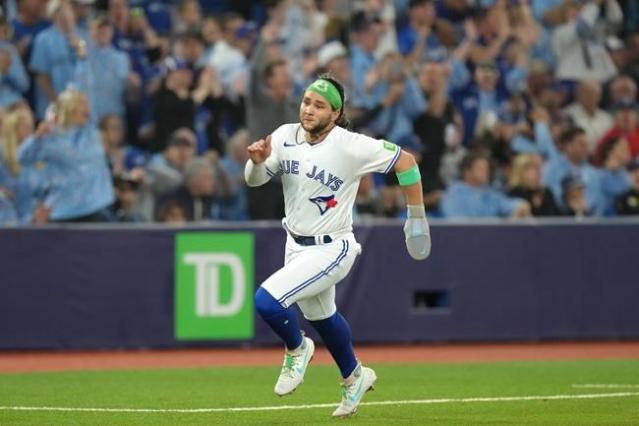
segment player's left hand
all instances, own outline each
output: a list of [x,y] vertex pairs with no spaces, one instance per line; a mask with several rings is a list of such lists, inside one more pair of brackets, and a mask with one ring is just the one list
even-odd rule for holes
[[419,206],[415,205],[408,205],[408,217],[403,228],[405,235],[406,246],[409,254],[414,260],[421,260],[425,259],[429,256],[431,249],[431,242],[429,226],[425,214],[425,209],[423,205]]

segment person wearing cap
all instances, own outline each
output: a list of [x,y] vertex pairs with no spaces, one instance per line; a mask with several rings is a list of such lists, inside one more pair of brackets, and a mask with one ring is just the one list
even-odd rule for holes
[[609,138],[622,137],[627,141],[631,154],[633,158],[639,156],[639,118],[637,110],[638,106],[637,102],[631,98],[623,98],[614,105],[614,125],[602,137],[598,142],[596,150],[599,150],[602,143]]
[[68,0],[50,0],[47,5],[47,15],[53,22],[52,26],[38,34],[34,42],[31,60],[29,66],[36,75],[36,106],[35,111],[38,119],[44,119],[47,106],[56,99],[59,93],[66,89],[68,84],[74,81],[79,67],[83,64],[87,49],[87,40],[77,29],[74,11]]
[[596,208],[597,215],[610,216],[615,215],[615,199],[627,191],[631,189],[631,180],[626,168],[631,159],[628,145],[626,140],[621,137],[612,137],[603,142],[596,154],[596,162],[600,167],[600,196]]
[[489,158],[480,152],[471,152],[465,156],[461,163],[459,172],[460,180],[453,183],[446,189],[441,205],[442,213],[445,218],[519,217],[529,217],[531,213],[531,205],[523,199],[509,197],[489,187],[490,175],[490,167]]
[[199,78],[195,81],[192,70],[187,62],[178,57],[169,57],[164,62],[166,75],[162,82],[161,87],[155,95],[153,113],[155,125],[155,135],[148,148],[151,152],[160,152],[166,147],[169,138],[174,131],[183,127],[194,129],[195,123],[196,110],[201,106],[210,111],[214,111],[218,108],[222,92],[213,70],[204,68],[200,73]]
[[344,83],[348,90],[352,83],[352,75],[348,52],[345,46],[339,41],[335,40],[327,43],[320,47],[317,53],[317,62],[320,70],[334,76],[338,80]]
[[631,184],[631,188],[626,192],[617,198],[615,202],[615,208],[618,215],[639,215],[639,158],[636,158],[630,162],[627,169],[630,175]]
[[220,195],[225,191],[226,177],[219,167],[213,165],[209,159],[204,157],[197,157],[189,161],[184,170],[184,183],[173,192],[159,199],[157,205],[157,212],[161,211],[165,205],[175,203],[180,205],[186,213],[186,220],[191,222],[195,221],[218,220],[228,220],[226,209],[230,198]]
[[600,178],[599,171],[588,162],[588,150],[587,139],[584,129],[572,127],[561,133],[558,142],[559,150],[553,144],[548,148],[543,173],[543,183],[552,190],[558,205],[565,208],[565,200],[562,185],[563,180],[568,176],[577,176],[585,186],[585,194],[588,210],[594,210],[600,198]]
[[578,218],[593,215],[593,207],[589,206],[586,197],[586,186],[580,177],[569,175],[564,178],[561,183],[562,193],[562,203],[561,203],[563,214],[569,216]]
[[4,17],[0,16],[0,108],[6,108],[16,103],[23,101],[23,95],[27,92],[30,82],[19,53],[10,41],[10,34],[11,30],[10,26]]
[[196,151],[196,136],[192,130],[187,128],[181,128],[173,132],[168,141],[166,148],[160,153],[154,154],[150,159],[146,167],[150,188],[154,196],[158,197],[174,190],[182,184],[184,180],[184,170],[189,161],[195,157]]

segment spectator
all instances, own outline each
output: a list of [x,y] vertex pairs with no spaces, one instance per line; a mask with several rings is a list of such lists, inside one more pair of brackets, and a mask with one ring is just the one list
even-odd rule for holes
[[631,189],[631,180],[626,168],[631,159],[627,141],[622,138],[617,138],[613,137],[604,141],[600,146],[597,155],[597,161],[601,168],[600,175],[600,199],[597,205],[597,212],[599,215],[610,216],[615,214],[615,199],[627,191]]
[[620,215],[639,215],[639,158],[636,158],[629,164],[628,169],[630,175],[632,186],[629,190],[617,198],[616,203],[616,212]]
[[115,202],[110,208],[111,220],[117,222],[142,222],[146,221],[145,217],[137,210],[138,198],[138,190],[140,183],[139,179],[125,174],[114,177]]
[[[412,63],[417,64],[428,56],[438,55],[445,56],[447,52],[436,33],[436,18],[437,18],[434,0],[411,0],[409,3],[408,16],[408,21],[401,29],[398,34],[399,51]],[[439,52],[432,52],[435,50]]]
[[48,127],[46,123],[39,126],[38,131],[34,134],[34,120],[33,115],[28,107],[22,105],[10,111],[4,118],[0,132],[0,188],[13,204],[17,212],[20,223],[29,223],[40,219],[39,214],[45,210],[41,202],[48,185],[40,164],[25,164],[21,159],[21,146],[27,142],[30,138],[42,136],[46,132]]
[[179,33],[188,30],[200,29],[203,19],[199,1],[197,0],[184,0],[179,3],[177,19],[175,24],[174,31]]
[[117,49],[126,53],[129,57],[132,70],[140,76],[148,75],[150,65],[161,56],[161,42],[157,35],[147,20],[143,9],[139,7],[129,10],[128,0],[109,0],[108,11],[108,17],[114,28],[113,44]]
[[219,183],[215,178],[216,172],[208,159],[204,158],[195,158],[189,162],[185,170],[185,183],[175,191],[160,200],[158,204],[159,208],[158,213],[165,209],[166,203],[177,203],[185,210],[187,221],[217,220],[224,219],[223,211],[224,205],[226,200],[218,195],[221,190]]
[[578,218],[593,215],[593,209],[589,207],[586,195],[586,187],[585,185],[579,176],[566,176],[561,183],[563,200],[562,201],[563,209],[566,215]]
[[633,79],[626,75],[619,75],[613,79],[610,85],[610,94],[607,105],[608,109],[613,107],[624,99],[637,99],[637,85]]
[[627,141],[631,154],[633,158],[639,156],[639,118],[637,115],[637,104],[634,99],[624,98],[615,104],[614,122],[614,126],[607,131],[599,142],[597,148],[598,151],[600,145],[606,140],[610,138],[622,137]]
[[106,19],[100,19],[95,22],[93,32],[93,38],[95,45],[90,49],[88,58],[90,63],[93,78],[91,90],[91,100],[93,114],[97,123],[109,114],[115,114],[121,118],[125,117],[125,93],[127,89],[134,90],[139,87],[141,83],[138,75],[131,72],[129,60],[126,54],[117,50],[112,46],[113,34],[113,25]]
[[422,186],[427,207],[434,208],[438,206],[445,186],[440,174],[442,160],[448,152],[457,150],[462,141],[461,128],[461,118],[447,92],[449,76],[449,69],[445,63],[429,60],[420,67],[419,81],[420,87],[428,104],[428,108],[413,120],[414,130],[419,139],[421,148],[421,160],[418,164],[422,178]]
[[22,102],[22,98],[29,88],[29,78],[24,67],[20,56],[17,50],[10,42],[10,35],[11,29],[4,17],[0,16],[0,108],[6,108],[18,102]]
[[383,58],[369,82],[370,86],[370,93],[369,106],[375,108],[381,104],[382,108],[365,127],[376,137],[390,140],[397,144],[414,152],[419,149],[419,143],[413,132],[413,120],[426,109],[426,103],[418,84],[413,77],[405,72],[401,56],[396,53],[389,53]]
[[152,152],[160,152],[166,147],[169,137],[174,131],[183,127],[194,130],[196,108],[202,105],[213,111],[217,107],[217,103],[222,94],[222,90],[212,70],[206,69],[201,72],[196,87],[191,89],[193,81],[193,72],[184,60],[175,57],[166,59],[165,64],[167,71],[167,75],[163,82],[162,86],[155,96],[154,112],[155,124],[155,138],[149,147]]
[[13,35],[16,47],[25,63],[29,63],[31,54],[32,45],[34,40],[39,33],[50,26],[50,23],[45,19],[43,15],[46,9],[46,0],[22,0],[18,2],[18,13],[15,19],[11,19],[11,26],[13,29]]
[[[13,38],[14,44],[20,55],[23,64],[27,65],[31,63],[31,59],[33,43],[37,35],[50,26],[50,22],[43,18],[44,15],[46,0],[22,0],[18,2],[18,13],[16,17],[10,21],[13,32]],[[31,107],[35,108],[34,86],[35,74],[28,69],[27,70],[30,83],[26,98]]]
[[599,183],[598,172],[588,161],[588,148],[586,135],[583,129],[573,127],[564,131],[559,138],[560,151],[551,149],[543,171],[543,183],[552,190],[558,204],[563,208],[565,198],[563,193],[562,184],[567,177],[575,177],[579,179],[579,184],[585,186],[585,195],[587,203],[587,211],[595,210],[599,197]]
[[375,187],[372,175],[369,174],[362,176],[356,196],[355,205],[355,219],[360,220],[366,218],[383,216],[384,212],[384,207],[380,197],[379,191]]
[[492,129],[497,121],[497,114],[508,97],[508,91],[498,88],[499,76],[499,72],[495,63],[491,61],[478,63],[474,73],[474,81],[467,83],[463,88],[454,90],[450,93],[456,107],[462,115],[464,126],[464,145],[470,145],[475,136],[482,133],[484,129]]
[[177,225],[181,225],[187,222],[187,212],[181,203],[177,201],[168,201],[160,207],[157,217],[157,219],[159,222]]
[[487,157],[479,153],[469,153],[460,164],[460,172],[461,180],[450,185],[443,196],[442,205],[442,214],[448,218],[493,217],[526,217],[531,215],[531,208],[528,202],[521,199],[508,197],[493,189],[488,186],[490,178],[489,162]]
[[601,85],[596,81],[582,81],[577,85],[576,102],[565,108],[565,111],[572,119],[575,125],[583,129],[586,133],[589,152],[593,152],[597,143],[605,133],[609,130],[613,123],[612,116],[607,112],[599,108],[599,104],[601,100]]
[[68,84],[74,80],[77,63],[86,56],[87,40],[83,39],[81,33],[77,30],[74,12],[68,0],[50,0],[47,6],[47,16],[52,19],[53,26],[39,33],[35,40],[30,65],[31,70],[36,73],[36,116],[39,120],[44,119],[45,110],[50,103],[55,101],[59,93],[66,89]]
[[124,143],[124,129],[122,120],[119,116],[112,114],[102,118],[99,123],[99,128],[107,159],[112,175],[119,175],[130,171],[137,168],[143,168],[147,162],[147,154],[140,150]]
[[71,5],[72,5],[74,14],[76,18],[77,29],[82,33],[83,38],[88,39],[90,31],[91,20],[93,19],[94,11],[94,4],[96,0],[71,0]]
[[[261,39],[253,53],[251,61],[251,74],[249,88],[246,99],[246,113],[248,130],[252,140],[258,140],[268,135],[278,126],[284,123],[295,122],[299,120],[299,105],[292,95],[292,81],[287,62],[280,58],[269,59],[267,49],[275,42],[276,32],[268,25],[263,28]],[[279,219],[284,216],[284,204],[280,179],[274,179],[259,188],[248,188],[249,213],[252,219]]]
[[562,214],[555,202],[553,194],[548,188],[543,185],[541,178],[541,173],[543,161],[539,155],[535,154],[523,154],[516,156],[513,162],[513,167],[509,183],[509,188],[508,195],[512,197],[527,200],[531,207],[531,212],[533,216],[558,216]]
[[92,222],[105,220],[104,209],[113,203],[114,197],[112,182],[98,130],[90,122],[90,106],[86,95],[74,89],[68,89],[61,93],[55,105],[55,121],[56,127],[51,133],[26,141],[22,150],[22,160],[31,165],[42,163],[50,186],[43,202],[49,210],[49,220],[59,222]]
[[162,153],[158,153],[153,156],[149,162],[147,167],[151,184],[151,190],[157,198],[175,190],[184,183],[184,172],[187,165],[195,156],[196,146],[196,137],[192,130],[186,128],[182,128],[175,131],[171,136],[167,146]]
[[[617,70],[605,48],[606,25],[620,25],[623,19],[623,15],[616,0],[596,0],[582,3],[574,0],[570,0],[565,7],[564,23],[554,30],[552,42],[554,52],[557,59],[556,78],[563,80],[577,81],[592,80],[603,83],[609,80],[616,74]],[[600,20],[601,5],[605,2],[606,15]]]
[[224,91],[231,100],[237,103],[240,97],[244,94],[246,83],[249,77],[249,51],[254,39],[253,28],[245,22],[240,15],[233,13],[227,13],[221,17],[222,38],[216,41],[207,55],[207,64],[216,71]]
[[249,158],[247,148],[251,141],[248,131],[245,129],[241,129],[232,136],[227,143],[226,154],[220,161],[220,165],[229,178],[232,192],[236,201],[234,205],[229,208],[231,216],[233,220],[249,220],[247,189],[244,176],[244,169],[246,162]]

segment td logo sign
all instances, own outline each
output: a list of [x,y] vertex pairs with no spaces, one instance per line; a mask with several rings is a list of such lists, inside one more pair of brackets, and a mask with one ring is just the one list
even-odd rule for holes
[[213,233],[181,233],[176,235],[175,266],[176,275],[175,308],[175,335],[178,340],[224,339],[245,339],[253,337],[253,266],[253,235],[249,233],[215,232]]

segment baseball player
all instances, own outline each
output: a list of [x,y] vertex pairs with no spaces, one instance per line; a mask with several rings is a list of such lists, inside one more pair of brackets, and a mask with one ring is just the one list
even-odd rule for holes
[[337,311],[335,301],[335,285],[347,275],[361,249],[352,232],[352,211],[360,179],[363,175],[373,172],[395,172],[407,200],[408,216],[404,227],[406,246],[411,257],[420,260],[429,256],[431,245],[429,228],[424,208],[420,173],[413,156],[388,141],[378,140],[346,130],[347,121],[344,116],[344,89],[337,81],[328,76],[322,76],[308,87],[303,96],[300,108],[300,123],[282,125],[266,138],[253,143],[248,148],[250,158],[245,166],[245,179],[249,186],[261,186],[274,176],[281,176],[285,201],[285,217],[282,222],[287,234],[285,265],[269,277],[256,292],[255,305],[259,314],[285,343],[286,348],[283,366],[274,390],[280,396],[290,394],[302,383],[306,369],[314,353],[314,342],[301,332],[297,313],[291,308],[296,302],[304,316],[320,335],[339,368],[342,378],[342,401],[332,416],[339,417],[351,415],[355,412],[365,392],[373,388],[376,378],[375,371],[360,364],[353,351],[350,325]]

